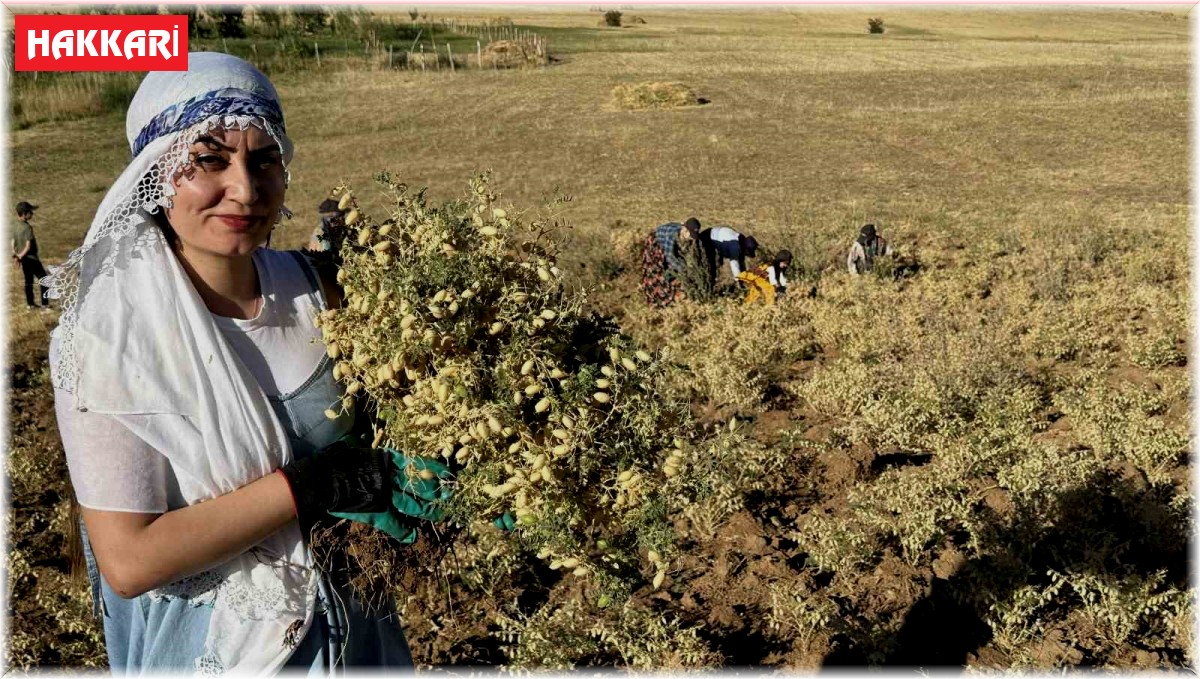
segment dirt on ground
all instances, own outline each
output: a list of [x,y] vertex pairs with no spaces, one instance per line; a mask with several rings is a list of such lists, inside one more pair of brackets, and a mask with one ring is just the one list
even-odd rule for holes
[[[788,473],[778,484],[793,489],[739,511],[710,536],[692,536],[661,590],[639,592],[632,605],[660,612],[687,627],[696,627],[728,666],[762,665],[804,669],[865,665],[1009,668],[1017,662],[1010,652],[996,646],[978,601],[993,593],[1003,597],[1002,586],[994,592],[979,591],[992,569],[988,562],[968,559],[956,545],[947,543],[930,563],[911,564],[887,547],[873,570],[852,580],[808,567],[808,557],[785,530],[799,516],[816,512],[844,517],[854,513],[846,493],[892,464],[924,464],[920,457],[897,462],[896,455],[855,448],[823,453]],[[502,637],[493,621],[497,601],[521,600],[526,611],[571,594],[557,572],[528,572],[525,579],[487,601],[465,600],[446,588],[419,587],[405,611],[414,657],[423,665],[488,664],[504,658],[498,649]],[[1121,667],[1176,667],[1183,659],[1178,654],[1142,649],[1136,641],[1113,646],[1079,616],[1054,625],[1022,649],[1021,664],[1040,668],[1100,664]],[[816,627],[808,634],[784,633],[771,620],[779,591],[801,598],[836,597],[857,619]],[[802,418],[811,421],[809,432],[816,436],[829,427],[813,413],[766,411],[754,423],[756,435],[770,439]],[[1139,519],[1120,509],[1094,521],[1075,521],[1074,525],[1085,532],[1102,520],[1115,535],[1131,538],[1139,529]],[[1184,543],[1142,555],[1147,560],[1168,565],[1175,578],[1187,581]],[[991,489],[980,496],[1002,521],[1018,522],[1005,490]],[[600,663],[620,661],[615,658],[595,658]]]
[[11,622],[7,658],[8,667],[27,668],[47,666],[102,667],[107,664],[100,623],[91,613],[91,601],[84,571],[72,568],[72,561],[80,558],[79,540],[70,506],[72,497],[65,459],[57,431],[47,357],[49,331],[54,320],[52,315],[26,311],[22,317],[12,313],[11,324],[10,363],[8,367],[10,440],[8,481],[11,504],[8,527]]

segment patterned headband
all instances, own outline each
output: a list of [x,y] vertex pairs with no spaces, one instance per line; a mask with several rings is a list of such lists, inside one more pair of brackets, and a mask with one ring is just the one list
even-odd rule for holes
[[199,122],[216,115],[256,116],[279,126],[281,132],[286,133],[282,111],[277,103],[273,100],[245,90],[227,88],[209,92],[166,108],[142,128],[135,141],[133,151],[134,158],[152,141],[165,135],[179,132]]

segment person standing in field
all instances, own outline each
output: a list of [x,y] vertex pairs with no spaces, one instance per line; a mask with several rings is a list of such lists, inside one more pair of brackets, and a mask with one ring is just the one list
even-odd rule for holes
[[274,674],[290,668],[324,675],[348,666],[411,666],[411,657],[392,602],[369,608],[337,573],[319,569],[309,543],[312,528],[341,517],[374,526],[405,543],[414,540],[417,520],[436,518],[445,496],[437,478],[410,481],[400,469],[405,464],[444,475],[445,467],[382,448],[372,450],[347,438],[355,422],[322,341],[313,317],[341,301],[341,292],[330,272],[317,272],[303,254],[262,248],[282,216],[293,150],[275,87],[254,66],[229,54],[190,53],[188,72],[149,72],[131,102],[125,127],[133,158],[102,201],[83,243],[47,280],[62,301],[62,317],[51,338],[50,362],[59,430],[82,520],[83,549],[95,608],[103,612],[105,644],[113,673]]
[[719,226],[703,231],[700,235],[700,239],[703,244],[708,265],[710,285],[715,286],[720,266],[726,261],[728,261],[732,278],[737,281],[740,274],[747,270],[746,258],[756,256],[759,245],[754,237],[742,234],[728,226]]
[[878,235],[874,224],[866,224],[862,228],[858,237],[852,245],[850,249],[847,261],[848,268],[851,275],[857,276],[872,270],[875,264],[875,259],[880,256],[890,256],[895,253],[885,239]]
[[790,267],[793,257],[787,249],[778,252],[770,262],[764,263],[748,271],[739,274],[738,279],[747,285],[748,291],[743,304],[752,304],[762,298],[764,304],[775,304],[776,298],[786,294],[788,283],[786,272]]
[[327,252],[334,249],[335,236],[338,228],[344,225],[344,212],[338,206],[338,200],[330,198],[320,203],[318,207],[320,222],[313,234],[307,249],[316,252]]
[[689,267],[694,265],[698,252],[697,247],[700,236],[700,222],[692,216],[682,224],[673,222],[658,226],[647,238],[643,247],[641,288],[649,304],[660,308],[684,298],[683,278]]
[[37,309],[33,289],[35,281],[39,284],[42,309],[46,311],[49,307],[49,288],[41,281],[47,274],[39,258],[37,240],[30,222],[37,207],[25,201],[21,201],[16,206],[18,221],[14,226],[11,239],[14,261],[20,265],[24,276],[24,290],[28,309]]

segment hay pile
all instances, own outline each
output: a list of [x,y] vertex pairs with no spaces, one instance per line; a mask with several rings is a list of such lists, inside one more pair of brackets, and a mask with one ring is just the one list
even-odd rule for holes
[[544,53],[540,54],[534,45],[523,41],[503,40],[495,40],[483,47],[481,54],[482,68],[515,68],[531,66],[542,66],[548,64],[548,57]]
[[694,91],[686,84],[675,82],[646,82],[642,83],[617,85],[612,91],[613,103],[618,109],[632,110],[673,109],[700,105],[701,101]]

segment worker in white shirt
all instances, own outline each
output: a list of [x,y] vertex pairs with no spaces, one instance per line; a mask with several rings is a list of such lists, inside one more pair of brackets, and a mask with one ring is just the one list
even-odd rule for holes
[[715,285],[718,269],[724,260],[728,260],[732,276],[736,281],[739,275],[746,270],[746,257],[756,257],[758,242],[751,236],[747,236],[727,226],[717,226],[701,232],[700,239],[705,249],[708,261],[710,281]]

